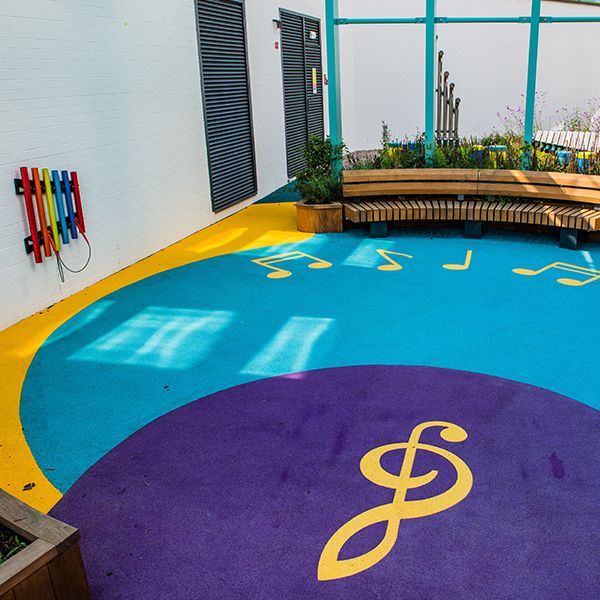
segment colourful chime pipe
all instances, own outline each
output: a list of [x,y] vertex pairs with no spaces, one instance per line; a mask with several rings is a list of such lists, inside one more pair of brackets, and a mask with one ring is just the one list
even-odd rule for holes
[[76,210],[78,223],[82,233],[86,232],[81,199],[81,198],[77,172],[71,172],[71,176],[73,192],[75,200],[75,208]]
[[51,226],[54,243],[57,252],[60,248],[60,241],[57,223],[57,217],[55,212],[53,195],[52,192],[52,187],[49,170],[45,167],[42,171],[42,175],[45,187],[46,205]]
[[61,235],[63,244],[69,244],[69,240],[65,215],[64,207],[62,199],[61,184],[59,173],[57,170],[52,170],[52,177],[55,189],[55,199],[58,217],[61,227]]
[[27,167],[21,167],[20,170],[24,192],[26,211],[32,240],[34,259],[36,263],[40,263],[43,261],[41,253],[41,249],[38,236],[38,233],[30,185],[29,175]]
[[71,238],[73,239],[78,239],[77,230],[77,226],[76,228],[74,209],[71,196],[71,188],[69,179],[69,175],[67,171],[62,171],[62,178],[64,186],[65,192],[65,200],[67,209],[67,213],[70,221],[69,226],[70,224]]
[[38,168],[32,168],[31,171],[34,183],[35,196],[38,214],[38,218],[42,234],[44,253],[46,257],[51,257],[52,253],[48,231],[48,225],[45,212],[40,176]]

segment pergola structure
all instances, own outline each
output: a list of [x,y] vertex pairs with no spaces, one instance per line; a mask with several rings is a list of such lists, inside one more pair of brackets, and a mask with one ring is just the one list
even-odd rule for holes
[[[540,24],[545,23],[579,23],[600,22],[600,16],[541,16],[541,0],[532,0],[531,16],[473,17],[445,17],[436,15],[436,0],[426,0],[426,13],[425,17],[403,18],[340,18],[339,13],[339,0],[326,0],[326,9],[327,58],[329,82],[329,120],[331,141],[334,145],[342,142],[342,122],[340,72],[339,27],[351,25],[392,24],[418,24],[425,25],[425,150],[427,159],[431,160],[435,145],[434,125],[435,117],[434,101],[435,97],[435,74],[436,54],[435,50],[436,24],[519,23],[529,25],[529,46],[524,133],[525,145],[532,145],[533,133]],[[527,153],[524,158],[523,168],[530,166]],[[334,169],[339,172],[341,168],[341,161],[337,159]]]

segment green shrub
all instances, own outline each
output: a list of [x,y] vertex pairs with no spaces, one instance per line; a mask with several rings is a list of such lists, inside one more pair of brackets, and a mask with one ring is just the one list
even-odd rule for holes
[[333,174],[332,167],[332,159],[342,160],[344,150],[344,144],[333,145],[329,137],[323,139],[316,136],[310,136],[308,141],[303,150],[303,156],[307,166],[295,175],[297,190],[308,204],[325,204],[337,201],[342,198],[342,186],[341,177]]
[[[510,132],[501,133],[495,132],[480,139],[474,138],[460,140],[459,146],[437,146],[430,161],[426,160],[423,134],[416,135],[416,149],[409,149],[408,144],[399,145],[392,143],[388,126],[382,122],[382,146],[375,156],[358,160],[350,158],[347,169],[401,169],[416,168],[495,169],[522,170],[524,159],[529,155],[529,170],[541,171],[568,172],[578,173],[578,163],[575,152],[569,164],[561,165],[555,153],[540,150],[524,143],[523,137]],[[589,160],[588,174],[600,175],[600,153]],[[506,152],[494,154],[486,150],[490,146],[506,146]]]
[[309,204],[326,204],[341,200],[342,196],[342,186],[340,178],[333,175],[326,175],[315,175],[306,179],[298,180],[297,188],[303,199]]

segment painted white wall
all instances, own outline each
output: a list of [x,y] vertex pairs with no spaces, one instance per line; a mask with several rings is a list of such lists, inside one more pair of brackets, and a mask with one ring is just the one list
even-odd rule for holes
[[[344,139],[351,149],[375,148],[379,145],[382,119],[388,123],[396,137],[413,136],[418,127],[422,132],[424,124],[424,25],[360,25],[341,27],[343,115]],[[462,99],[460,135],[479,136],[503,127],[496,113],[506,114],[506,106],[520,106],[526,86],[529,25],[524,24],[437,25],[438,48],[445,51],[444,65],[456,85],[456,95]],[[537,88],[545,96],[547,125],[552,125],[552,116],[563,106],[571,107],[584,105],[589,98],[600,96],[600,24],[542,24]],[[438,16],[513,16],[530,14],[531,0],[437,0]],[[340,0],[340,17],[412,17],[425,15],[425,0],[379,0],[369,3],[358,0]],[[600,15],[600,6],[544,1],[542,15]]]
[[[246,10],[259,190],[256,197],[216,215],[211,210],[200,85],[194,0],[1,0],[0,13],[0,198],[0,329],[7,326],[247,206],[286,183],[281,56],[274,46],[277,34],[273,24],[280,6],[322,18],[324,3],[320,0],[247,0]],[[61,284],[53,258],[37,266],[22,248],[28,231],[23,201],[13,193],[13,180],[22,166],[79,171],[87,229],[94,248],[90,268],[78,275],[67,274],[66,282]],[[63,258],[68,265],[80,266],[87,255],[83,241],[64,247]]]

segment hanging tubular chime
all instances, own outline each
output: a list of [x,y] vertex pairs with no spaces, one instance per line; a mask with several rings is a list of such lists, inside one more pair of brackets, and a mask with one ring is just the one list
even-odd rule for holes
[[33,253],[35,263],[42,263],[44,257],[48,258],[54,254],[59,255],[61,244],[67,245],[72,240],[77,239],[79,233],[87,240],[79,182],[77,172],[73,172],[44,169],[32,168],[30,176],[28,167],[21,167],[20,171],[21,177],[14,180],[16,195],[24,197],[29,231],[30,235],[24,239],[25,251],[29,254]]
[[437,104],[436,135],[437,144],[447,146],[459,146],[459,135],[458,131],[459,123],[459,116],[460,98],[454,98],[455,83],[449,83],[449,71],[443,71],[443,58],[444,54],[442,50],[438,54],[438,69],[436,94]]

